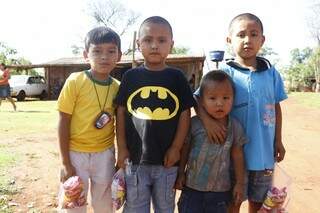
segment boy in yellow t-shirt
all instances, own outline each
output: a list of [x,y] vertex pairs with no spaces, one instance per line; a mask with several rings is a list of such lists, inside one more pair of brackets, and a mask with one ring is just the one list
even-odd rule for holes
[[[108,75],[114,69],[121,56],[121,43],[119,35],[108,27],[98,27],[90,31],[86,36],[85,43],[84,58],[91,65],[91,69],[86,71],[73,73],[69,76],[62,90],[58,99],[59,122],[58,129],[58,134],[62,164],[61,181],[63,182],[70,177],[76,175],[80,177],[84,183],[84,191],[87,196],[89,187],[88,183],[90,178],[90,190],[92,199],[92,206],[95,212],[112,212],[112,206],[110,185],[114,171],[115,160],[114,151],[114,120],[115,108],[113,101],[118,91],[119,86],[119,82]],[[86,212],[86,207],[72,209],[72,212]]]

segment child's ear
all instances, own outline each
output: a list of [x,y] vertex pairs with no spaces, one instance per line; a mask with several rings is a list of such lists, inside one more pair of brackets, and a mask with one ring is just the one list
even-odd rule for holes
[[85,50],[83,52],[83,56],[86,62],[89,62],[88,52]]
[[262,47],[265,41],[265,36],[263,34],[262,39],[262,43],[261,45]]
[[122,52],[120,51],[119,50],[117,62],[119,62],[120,61],[122,56]]
[[136,40],[137,48],[140,52],[141,51],[140,48],[140,43],[139,39]]
[[171,53],[174,46],[174,42],[173,39],[171,45],[170,49],[170,53]]
[[226,38],[226,42],[229,44],[231,44],[231,38],[229,36]]

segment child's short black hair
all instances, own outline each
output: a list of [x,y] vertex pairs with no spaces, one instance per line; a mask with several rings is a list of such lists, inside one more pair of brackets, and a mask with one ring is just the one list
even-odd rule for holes
[[223,71],[221,70],[211,70],[213,71],[209,71],[206,75],[202,77],[200,84],[199,93],[200,97],[204,96],[203,95],[203,93],[206,88],[208,84],[208,83],[213,82],[221,82],[226,81],[226,80],[230,82],[231,86],[232,86],[233,94],[235,94],[235,89],[233,81],[229,75]]
[[139,30],[139,34],[140,36],[140,32],[143,26],[144,25],[150,23],[160,24],[167,25],[169,29],[171,36],[172,37],[173,37],[173,33],[172,28],[170,24],[165,18],[158,16],[152,16],[144,20],[140,26]]
[[113,43],[117,46],[119,51],[121,52],[121,40],[119,35],[114,31],[110,28],[106,27],[101,26],[103,27],[97,27],[88,32],[85,39],[85,50],[88,51],[90,46],[90,44],[96,44],[109,43]]
[[230,34],[231,34],[233,27],[233,25],[236,21],[243,20],[243,19],[255,21],[261,28],[262,35],[263,33],[263,25],[261,21],[256,15],[249,13],[243,13],[238,15],[232,19],[229,25],[229,28],[228,29]]

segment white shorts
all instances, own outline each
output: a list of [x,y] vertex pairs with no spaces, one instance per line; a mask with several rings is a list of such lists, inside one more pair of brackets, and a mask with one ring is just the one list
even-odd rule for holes
[[[70,151],[70,157],[72,165],[74,166],[76,171],[76,175],[80,177],[84,183],[84,188],[86,196],[87,196],[90,187],[91,200],[91,204],[93,208],[95,213],[100,213],[113,212],[112,208],[111,191],[111,186],[112,178],[114,174],[115,170],[115,151],[114,147],[111,148],[106,150],[106,151],[94,153],[85,153]],[[79,208],[67,210],[66,212],[75,212],[79,213],[86,212],[87,207],[82,207],[84,208]]]

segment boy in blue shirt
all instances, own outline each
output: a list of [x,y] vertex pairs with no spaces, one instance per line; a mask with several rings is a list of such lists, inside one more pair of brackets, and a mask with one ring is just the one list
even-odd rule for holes
[[[279,162],[283,160],[285,153],[285,149],[282,143],[281,129],[282,123],[282,118],[280,102],[287,98],[284,88],[283,82],[279,73],[270,63],[267,59],[260,57],[256,57],[265,40],[262,23],[258,17],[249,13],[245,13],[237,16],[232,20],[229,26],[229,34],[226,40],[231,46],[235,54],[235,58],[228,61],[222,69],[229,74],[235,83],[236,93],[233,108],[231,114],[240,121],[245,130],[249,142],[244,147],[246,165],[248,172],[248,185],[247,192],[249,203],[249,212],[257,212],[260,208],[263,202],[272,180],[272,173],[275,161]],[[220,142],[225,136],[225,129],[212,119],[208,117],[200,107],[199,114],[203,121],[208,133],[211,138],[220,138]]]
[[175,196],[174,185],[176,178],[178,169],[177,164],[180,158],[180,152],[189,128],[190,120],[190,107],[194,106],[194,101],[191,90],[186,79],[181,71],[175,68],[166,65],[166,59],[172,48],[173,44],[173,40],[172,29],[168,21],[161,17],[157,16],[153,16],[146,19],[141,25],[139,30],[137,44],[144,58],[144,64],[127,72],[123,76],[116,101],[118,106],[117,117],[118,167],[125,168],[124,161],[128,157],[132,163],[131,172],[126,173],[125,177],[127,190],[126,202],[123,211],[127,213],[150,212],[150,200],[152,199],[153,205],[155,212],[174,212],[174,202]]

